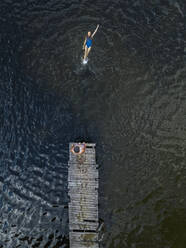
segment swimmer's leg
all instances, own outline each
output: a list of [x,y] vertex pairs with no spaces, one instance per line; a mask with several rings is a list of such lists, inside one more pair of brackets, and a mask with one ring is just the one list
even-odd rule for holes
[[85,45],[84,56],[84,60],[86,60],[88,53],[87,55],[88,51],[88,47],[86,46]]
[[91,49],[91,47],[90,47],[86,50],[88,50],[87,53],[87,58],[88,56],[88,55]]

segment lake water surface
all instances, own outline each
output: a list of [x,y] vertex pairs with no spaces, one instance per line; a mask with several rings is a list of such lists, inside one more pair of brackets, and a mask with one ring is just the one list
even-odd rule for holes
[[[186,81],[185,18],[185,1],[161,0],[123,0],[98,0],[1,0],[0,5],[0,215],[0,248],[46,248],[69,247],[68,234],[68,207],[67,182],[68,142],[73,141],[97,142],[97,161],[100,166],[100,182],[99,199],[100,219],[104,222],[102,248],[186,248]],[[99,22],[100,27],[93,41],[93,45],[88,64],[84,67],[81,63],[83,40],[88,30],[93,31]]]

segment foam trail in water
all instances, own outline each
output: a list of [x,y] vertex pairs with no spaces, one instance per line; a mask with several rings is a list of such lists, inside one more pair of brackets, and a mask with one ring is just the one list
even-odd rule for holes
[[82,59],[82,64],[84,64],[84,65],[88,63],[88,58],[86,59]]

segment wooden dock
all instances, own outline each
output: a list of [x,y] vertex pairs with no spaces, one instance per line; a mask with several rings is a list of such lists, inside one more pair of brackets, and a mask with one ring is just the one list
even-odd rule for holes
[[98,167],[96,164],[95,148],[95,144],[86,143],[85,151],[81,154],[74,154],[71,150],[74,145],[75,147],[77,143],[69,143],[69,150],[68,175],[68,194],[70,199],[69,204],[69,232],[70,248],[99,248],[98,237],[98,173]]

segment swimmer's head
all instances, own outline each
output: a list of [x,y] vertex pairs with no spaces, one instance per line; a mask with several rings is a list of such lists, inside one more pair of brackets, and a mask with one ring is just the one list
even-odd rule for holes
[[92,36],[91,35],[91,32],[89,30],[88,32],[88,37]]
[[80,150],[79,146],[75,146],[74,148],[74,152],[77,153],[81,152],[80,151]]

